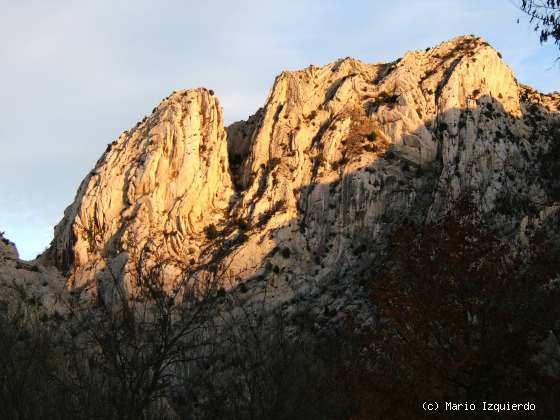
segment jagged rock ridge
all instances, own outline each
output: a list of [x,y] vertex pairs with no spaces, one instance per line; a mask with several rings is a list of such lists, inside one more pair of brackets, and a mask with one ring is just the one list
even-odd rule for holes
[[114,142],[108,145],[107,150],[80,186],[74,203],[66,209],[64,219],[55,228],[55,238],[49,253],[55,264],[69,276],[72,286],[83,287],[110,263],[117,274],[121,274],[131,253],[147,247],[154,250],[163,250],[164,256],[180,260],[198,258],[199,248],[197,240],[203,235],[205,227],[222,219],[227,211],[233,191],[229,174],[226,139],[221,108],[217,98],[206,88],[176,92],[165,100],[146,118],[130,131],[125,132]]
[[124,277],[133,256],[146,247],[164,257],[191,264],[194,270],[210,262],[220,265],[229,286],[250,278],[253,285],[266,280],[277,288],[279,296],[287,297],[303,287],[319,291],[320,285],[333,279],[357,277],[371,263],[389,231],[407,217],[421,221],[438,219],[464,190],[472,190],[482,213],[507,235],[522,242],[534,226],[557,213],[559,199],[549,164],[559,143],[558,118],[559,94],[544,95],[518,83],[498,52],[478,37],[462,36],[425,51],[413,51],[392,63],[368,64],[349,58],[321,67],[311,66],[302,71],[284,72],[278,76],[264,107],[248,119],[223,128],[221,106],[211,91],[200,89],[176,92],[160,104],[148,118],[112,144],[80,186],[76,197],[55,229],[55,238],[48,253],[52,262],[69,275],[72,286],[88,285],[109,266]]

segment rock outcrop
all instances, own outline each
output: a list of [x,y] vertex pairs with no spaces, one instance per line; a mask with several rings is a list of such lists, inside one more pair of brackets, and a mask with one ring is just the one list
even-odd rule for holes
[[[66,301],[65,299],[68,295],[64,287],[65,282],[63,278],[55,267],[45,267],[37,261],[28,262],[20,260],[17,249],[14,243],[10,241],[0,231],[0,311],[3,315],[6,310],[20,310],[27,316],[39,316],[48,317],[53,316],[59,319],[67,312]],[[15,308],[18,303],[22,304],[24,308]]]
[[221,107],[213,92],[203,89],[175,92],[154,109],[153,113],[129,131],[124,132],[116,141],[108,145],[107,150],[80,186],[74,203],[66,209],[64,218],[55,228],[55,237],[49,255],[55,265],[68,275],[71,287],[85,287],[99,274],[108,268],[118,277],[125,274],[130,253],[145,249],[159,252],[168,258],[183,262],[198,258],[205,229],[217,223],[226,216],[234,192],[230,180],[226,138]]
[[203,89],[176,92],[160,104],[148,118],[120,136],[108,149],[81,185],[75,199],[55,229],[55,238],[47,254],[52,262],[69,276],[72,288],[93,285],[108,270],[125,279],[134,255],[145,249],[164,258],[191,265],[194,270],[207,270],[210,263],[220,267],[226,288],[249,279],[249,286],[265,282],[274,286],[282,300],[304,289],[326,301],[320,304],[336,308],[337,294],[321,294],[321,285],[357,277],[371,264],[390,230],[406,219],[421,221],[435,220],[445,213],[462,192],[472,191],[482,215],[493,220],[502,233],[522,242],[536,225],[557,214],[560,187],[553,174],[560,154],[559,94],[543,95],[519,83],[498,52],[478,37],[462,36],[425,51],[414,51],[391,63],[368,64],[349,58],[321,67],[311,66],[302,71],[284,72],[277,77],[264,107],[248,119],[224,128],[221,108],[213,92]]

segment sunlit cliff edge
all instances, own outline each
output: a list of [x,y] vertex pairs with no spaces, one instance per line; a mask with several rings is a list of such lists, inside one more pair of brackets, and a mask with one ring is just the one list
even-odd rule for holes
[[[165,259],[198,275],[208,271],[219,272],[225,289],[245,283],[253,294],[265,283],[274,286],[273,300],[287,301],[305,293],[324,305],[353,305],[354,291],[339,279],[359,279],[365,268],[374,263],[388,233],[404,220],[431,221],[442,217],[462,192],[471,191],[481,214],[505,237],[522,248],[536,227],[558,219],[560,184],[553,174],[560,157],[559,93],[543,94],[519,83],[498,52],[481,38],[462,36],[426,50],[407,52],[401,60],[371,65],[348,57],[327,65],[279,74],[263,107],[246,120],[224,127],[222,110],[216,93],[204,88],[177,90],[155,107],[152,113],[112,142],[82,183],[56,228],[50,248],[34,262],[19,261],[13,244],[1,243],[0,280],[19,279],[50,306],[52,287],[110,297],[109,277],[116,276],[129,293],[135,294],[127,276],[140,255]],[[334,288],[341,293],[323,293]]]

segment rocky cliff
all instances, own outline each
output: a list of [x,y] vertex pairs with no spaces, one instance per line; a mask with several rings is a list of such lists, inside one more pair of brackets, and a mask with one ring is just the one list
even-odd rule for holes
[[64,279],[55,267],[45,267],[36,261],[28,262],[20,260],[15,244],[4,237],[4,233],[0,231],[0,313],[4,314],[9,305],[13,311],[18,304],[23,303],[26,315],[37,314],[59,317],[66,313],[66,299],[67,295],[64,285]]
[[[189,267],[195,272],[218,269],[225,288],[247,281],[247,285],[273,284],[277,295],[284,298],[304,289],[319,297],[322,285],[358,277],[374,261],[389,231],[405,219],[425,221],[438,219],[464,191],[472,191],[480,212],[506,237],[523,244],[533,227],[557,216],[560,187],[556,177],[560,153],[559,94],[545,95],[519,83],[498,52],[480,38],[465,35],[424,51],[412,51],[391,63],[367,64],[347,57],[326,66],[282,73],[275,81],[264,107],[246,120],[224,128],[221,106],[211,90],[201,89],[179,91],[162,101],[147,118],[115,140],[83,181],[74,200],[55,229],[55,237],[45,258],[65,273],[71,287],[96,289],[107,272],[123,280],[128,289],[127,275],[141,251]],[[336,306],[336,292],[325,304]]]
[[213,93],[205,89],[175,92],[154,109],[151,115],[107,146],[107,150],[80,186],[73,204],[66,209],[64,218],[55,228],[55,237],[49,255],[54,263],[68,276],[72,287],[83,287],[109,264],[117,277],[123,274],[131,252],[147,249],[178,261],[187,261],[198,258],[205,227],[221,222],[226,216],[234,193],[231,181],[227,151],[227,139],[220,105]]

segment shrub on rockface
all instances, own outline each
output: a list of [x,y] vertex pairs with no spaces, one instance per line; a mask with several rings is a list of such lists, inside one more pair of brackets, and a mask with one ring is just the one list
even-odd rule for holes
[[209,224],[205,229],[205,233],[206,237],[208,240],[212,240],[216,239],[219,235],[220,234],[218,230],[214,224]]

